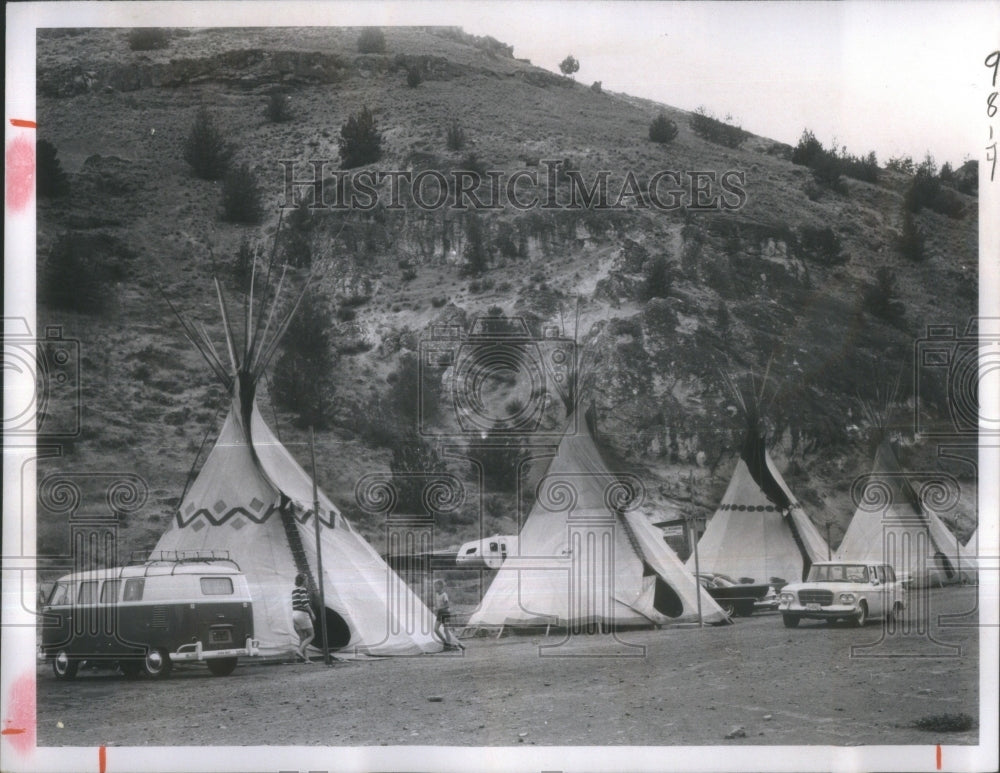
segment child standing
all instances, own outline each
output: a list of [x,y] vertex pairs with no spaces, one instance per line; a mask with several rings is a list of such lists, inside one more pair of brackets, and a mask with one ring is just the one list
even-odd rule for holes
[[456,639],[447,627],[450,616],[450,605],[448,596],[445,590],[443,579],[435,579],[434,584],[434,594],[433,609],[435,616],[435,622],[434,633],[443,643],[446,649],[465,649],[464,645]]

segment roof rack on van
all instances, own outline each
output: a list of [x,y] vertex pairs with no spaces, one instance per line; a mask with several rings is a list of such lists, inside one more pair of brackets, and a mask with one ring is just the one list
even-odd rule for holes
[[146,568],[145,575],[153,565],[172,564],[171,573],[172,575],[178,566],[186,563],[211,562],[219,561],[231,563],[238,571],[242,571],[238,563],[232,559],[228,550],[216,550],[199,549],[195,550],[154,551],[136,551],[131,554],[129,564],[143,564]]

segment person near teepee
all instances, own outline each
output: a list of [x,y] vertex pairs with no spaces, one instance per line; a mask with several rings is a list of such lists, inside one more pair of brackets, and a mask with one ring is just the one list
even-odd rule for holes
[[294,628],[300,639],[296,652],[303,662],[307,663],[311,662],[306,654],[306,649],[314,637],[313,615],[305,575],[300,573],[295,577],[295,587],[292,592],[293,623]]
[[449,599],[442,579],[435,579],[434,584],[434,592],[433,609],[435,617],[434,633],[442,642],[446,649],[466,649],[454,636],[448,628],[448,623],[451,616]]

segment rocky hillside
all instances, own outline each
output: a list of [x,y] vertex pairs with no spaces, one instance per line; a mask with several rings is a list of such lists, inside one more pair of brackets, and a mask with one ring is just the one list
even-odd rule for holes
[[[439,532],[445,544],[475,537],[481,512],[486,532],[516,529],[517,498],[512,481],[488,470],[480,499],[469,463],[442,455],[438,437],[463,425],[450,402],[456,370],[417,367],[434,325],[470,326],[482,314],[521,318],[537,344],[518,350],[545,359],[554,345],[547,333],[574,340],[579,404],[594,406],[600,444],[614,464],[644,479],[650,516],[711,513],[732,472],[742,424],[722,373],[769,375],[768,408],[775,458],[793,489],[836,546],[851,514],[850,484],[871,463],[856,399],[901,376],[899,430],[903,464],[914,470],[936,469],[937,446],[913,434],[913,347],[930,323],[963,327],[977,309],[977,199],[955,191],[952,217],[925,207],[906,223],[903,200],[914,176],[882,169],[875,183],[846,178],[831,186],[791,160],[792,148],[748,133],[732,148],[695,133],[690,114],[549,73],[513,56],[510,47],[451,28],[385,29],[383,51],[359,53],[359,29],[177,30],[164,37],[162,49],[131,50],[128,30],[42,31],[38,41],[38,137],[53,144],[67,176],[65,194],[38,200],[39,329],[55,324],[80,342],[81,432],[58,457],[39,463],[39,479],[52,472],[139,474],[149,483],[149,499],[120,523],[120,550],[150,548],[169,522],[196,458],[204,460],[228,400],[180,329],[163,296],[224,344],[211,277],[218,274],[236,316],[245,285],[234,268],[241,243],[257,243],[269,254],[286,194],[286,170],[298,181],[312,176],[310,161],[322,160],[327,192],[334,190],[340,128],[351,115],[370,108],[382,137],[382,159],[354,170],[451,173],[463,169],[535,175],[518,190],[522,202],[537,194],[541,204],[475,212],[391,205],[386,183],[373,209],[325,209],[283,218],[279,256],[309,255],[311,266],[290,269],[289,286],[311,281],[311,301],[328,316],[329,376],[317,439],[320,485],[375,542],[382,525],[358,510],[354,487],[363,474],[422,459],[461,475],[472,493]],[[223,219],[222,182],[198,179],[184,157],[184,145],[200,108],[206,108],[233,148],[232,168],[246,163],[262,191],[261,223],[248,226]],[[567,416],[550,371],[543,387],[508,371],[481,385],[490,417],[537,407],[541,429],[558,428]],[[60,300],[60,253],[84,255],[106,284],[96,309]],[[261,386],[262,412],[302,463],[309,460],[300,406],[271,399],[271,380]],[[590,185],[606,169],[612,207],[568,208],[569,169]],[[964,540],[974,525],[975,481],[968,466],[954,465],[965,489],[951,521]],[[943,426],[949,420],[942,381],[920,394],[923,420]],[[40,510],[40,550],[66,550],[65,520]],[[658,190],[676,189],[676,206],[653,206],[643,191],[660,170],[677,171]],[[669,144],[649,141],[649,124],[661,110],[679,129]],[[85,508],[105,508],[98,476],[84,478]],[[924,239],[921,260],[905,256],[899,243],[914,230]],[[266,112],[273,99],[284,99],[289,121],[273,121]],[[528,457],[509,447],[486,458],[490,465]],[[478,426],[454,453],[477,455]],[[715,172],[699,195],[694,171]],[[544,207],[551,173],[558,206]],[[465,143],[447,137],[457,123]]]

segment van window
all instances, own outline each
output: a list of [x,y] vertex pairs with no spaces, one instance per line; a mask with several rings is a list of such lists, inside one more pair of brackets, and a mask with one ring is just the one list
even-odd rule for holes
[[492,542],[489,544],[489,548],[490,552],[494,552],[494,553],[498,551],[498,545],[496,542]]
[[893,566],[886,565],[884,568],[887,581],[890,582],[895,582],[896,578],[894,572]]
[[476,553],[477,549],[477,547],[471,547],[466,550],[466,555],[470,555]]
[[119,594],[120,584],[120,580],[116,579],[105,581],[101,589],[100,600],[103,603],[107,603],[116,601]]
[[85,581],[80,584],[77,600],[78,603],[85,604],[96,603],[98,594],[98,581]]
[[201,588],[203,595],[232,595],[234,592],[232,580],[228,577],[204,577],[200,579]]
[[59,582],[54,587],[50,595],[48,602],[49,605],[66,605],[70,603],[69,587],[67,583]]
[[875,572],[877,578],[880,583],[885,583],[886,580],[883,566],[880,565],[874,568]]
[[144,586],[144,578],[132,578],[125,581],[125,585],[123,599],[125,601],[138,601],[142,599]]

